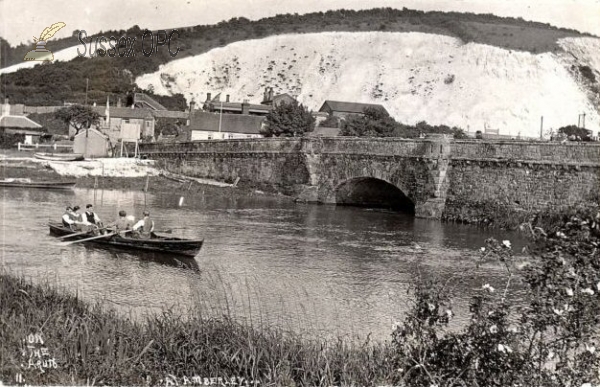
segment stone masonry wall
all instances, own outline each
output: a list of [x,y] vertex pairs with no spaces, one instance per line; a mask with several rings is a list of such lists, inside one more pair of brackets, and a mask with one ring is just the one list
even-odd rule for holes
[[172,172],[230,182],[240,177],[240,184],[264,187],[309,201],[330,202],[335,199],[335,189],[347,180],[363,177],[381,179],[395,185],[415,202],[418,216],[477,222],[511,216],[515,212],[526,212],[575,204],[594,205],[599,201],[600,145],[593,143],[564,143],[462,140],[453,140],[446,138],[402,139],[338,138],[295,138],[255,139],[141,144],[141,154],[159,160],[163,167]]

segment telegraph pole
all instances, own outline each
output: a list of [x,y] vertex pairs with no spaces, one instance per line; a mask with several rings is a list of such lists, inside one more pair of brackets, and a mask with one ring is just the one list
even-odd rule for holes
[[88,92],[89,78],[86,78],[86,85],[85,100],[85,104],[87,107],[87,96]]
[[540,134],[540,140],[543,140],[543,116],[541,116]]

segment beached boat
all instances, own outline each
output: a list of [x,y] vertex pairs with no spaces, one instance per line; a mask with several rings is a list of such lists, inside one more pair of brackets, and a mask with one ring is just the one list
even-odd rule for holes
[[50,161],[79,161],[84,160],[83,154],[67,153],[34,153],[34,157],[38,159]]
[[32,188],[55,189],[68,189],[73,187],[77,183],[74,181],[32,181],[28,178],[8,178],[0,181],[0,187],[17,187]]
[[[144,239],[124,236],[118,235],[108,235],[104,238],[95,239],[80,243],[91,243],[111,247],[156,252],[172,254],[193,257],[199,253],[203,244],[203,240],[192,240],[173,237],[167,237],[154,234],[152,238],[148,239]],[[49,222],[50,234],[57,236],[64,236],[77,233],[58,222]],[[90,238],[91,234],[81,234],[68,239],[68,241],[73,241]]]

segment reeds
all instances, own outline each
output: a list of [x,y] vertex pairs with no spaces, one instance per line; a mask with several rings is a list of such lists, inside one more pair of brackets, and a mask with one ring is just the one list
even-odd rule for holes
[[[168,385],[181,384],[201,385],[211,378],[216,383],[235,380],[238,385],[252,385],[253,380],[261,386],[315,386],[392,384],[395,376],[391,361],[393,354],[389,344],[366,342],[359,344],[341,338],[329,340],[311,338],[278,329],[241,322],[227,315],[215,317],[188,312],[184,316],[167,310],[159,314],[145,316],[141,321],[129,319],[99,305],[87,305],[78,299],[47,284],[36,285],[12,274],[0,272],[0,381],[13,384],[19,374],[27,385]],[[44,372],[29,366],[29,353],[24,347],[30,334],[41,334],[48,354],[41,360],[55,359],[57,367],[44,368]]]

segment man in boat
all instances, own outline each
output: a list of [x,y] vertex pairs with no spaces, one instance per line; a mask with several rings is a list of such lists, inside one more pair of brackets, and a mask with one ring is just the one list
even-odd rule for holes
[[99,217],[93,210],[93,205],[91,204],[87,204],[86,207],[86,211],[82,214],[83,220],[86,224],[88,224],[94,233],[95,234],[99,235],[99,233],[98,229],[103,228],[102,222],[101,221]]
[[68,228],[72,230],[75,230],[76,224],[76,215],[74,214],[73,209],[71,206],[67,206],[65,212],[62,217],[62,222],[63,226]]
[[122,210],[120,211],[119,212],[119,218],[114,222],[106,226],[106,228],[112,228],[114,232],[118,232],[121,236],[126,234],[130,231],[132,226],[132,222],[128,219],[126,212],[127,211]]
[[143,211],[143,218],[133,226],[133,230],[136,232],[134,235],[140,238],[147,239],[151,238],[152,233],[154,229],[154,221],[150,217],[149,211]]

